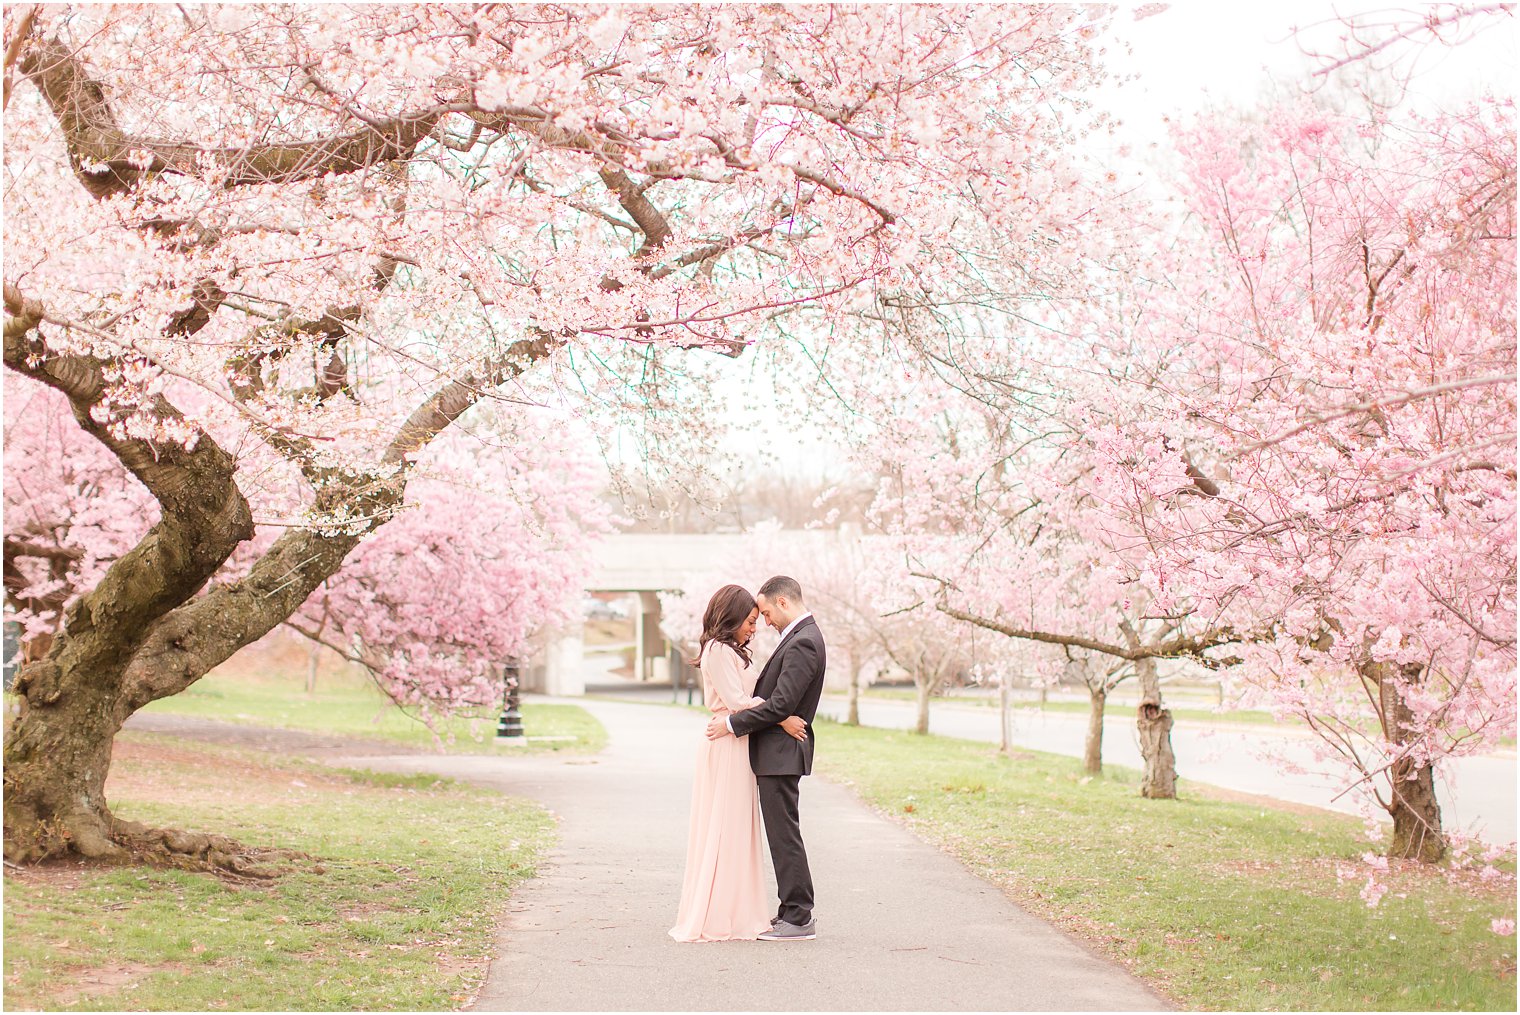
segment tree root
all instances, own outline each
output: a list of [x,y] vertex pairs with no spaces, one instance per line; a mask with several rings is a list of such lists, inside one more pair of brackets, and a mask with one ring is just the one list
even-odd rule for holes
[[266,865],[272,861],[310,858],[296,850],[246,846],[226,836],[169,829],[155,829],[137,822],[113,819],[112,838],[125,854],[122,860],[154,866],[166,866],[184,870],[209,872],[220,876],[254,880],[266,880],[278,877],[287,871]]
[[172,829],[159,829],[109,816],[110,836],[102,834],[93,822],[82,823],[76,828],[63,829],[52,823],[38,829],[40,838],[27,843],[6,839],[6,864],[17,867],[68,859],[107,866],[139,865],[209,873],[234,880],[270,880],[289,871],[277,861],[313,858],[296,850],[246,846],[225,836]]

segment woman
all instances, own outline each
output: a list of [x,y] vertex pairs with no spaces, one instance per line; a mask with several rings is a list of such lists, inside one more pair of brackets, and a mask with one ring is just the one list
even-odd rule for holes
[[[685,873],[676,926],[668,932],[677,942],[749,940],[770,929],[769,902],[762,880],[761,826],[756,782],[750,765],[747,737],[726,737],[712,741],[703,736],[698,747]],[[759,616],[754,598],[741,586],[727,585],[714,594],[706,610],[697,661],[702,673],[706,705],[716,713],[734,712],[760,704],[764,700],[751,696],[760,672],[752,665],[748,646]],[[793,715],[781,724],[794,738],[805,739],[805,722]]]

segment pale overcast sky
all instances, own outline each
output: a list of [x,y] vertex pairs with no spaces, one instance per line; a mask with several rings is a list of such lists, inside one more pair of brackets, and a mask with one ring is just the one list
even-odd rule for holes
[[[1118,14],[1114,33],[1133,48],[1132,57],[1115,56],[1113,69],[1140,75],[1113,103],[1128,123],[1132,140],[1166,140],[1164,118],[1227,102],[1247,104],[1262,96],[1274,80],[1284,84],[1308,81],[1319,66],[1303,54],[1305,47],[1330,52],[1344,28],[1335,21],[1337,12],[1405,23],[1433,5],[1396,6],[1374,3],[1333,3],[1292,1],[1272,3],[1176,3],[1160,14],[1136,21],[1129,10]],[[1513,93],[1515,81],[1515,38],[1514,16],[1483,19],[1486,29],[1458,47],[1423,46],[1409,97],[1420,105],[1460,101],[1485,88]],[[1404,46],[1384,52],[1415,53],[1415,47]],[[1301,28],[1303,45],[1293,31]]]

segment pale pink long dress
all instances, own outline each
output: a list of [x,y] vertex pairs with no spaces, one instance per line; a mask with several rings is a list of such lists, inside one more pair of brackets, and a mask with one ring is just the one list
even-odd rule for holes
[[[703,734],[697,752],[685,872],[676,926],[668,932],[677,941],[753,940],[769,928],[769,899],[763,881],[761,830],[756,781],[750,764],[747,738],[728,736],[710,742]],[[752,696],[760,667],[746,667],[737,652],[725,643],[708,642],[700,662],[707,707],[739,711],[763,700]]]

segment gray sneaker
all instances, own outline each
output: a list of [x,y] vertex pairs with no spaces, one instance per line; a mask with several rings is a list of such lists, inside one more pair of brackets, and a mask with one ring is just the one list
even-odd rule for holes
[[797,925],[778,919],[773,925],[773,930],[759,934],[757,940],[766,941],[785,941],[812,940],[816,938],[816,921],[811,920],[804,926]]

